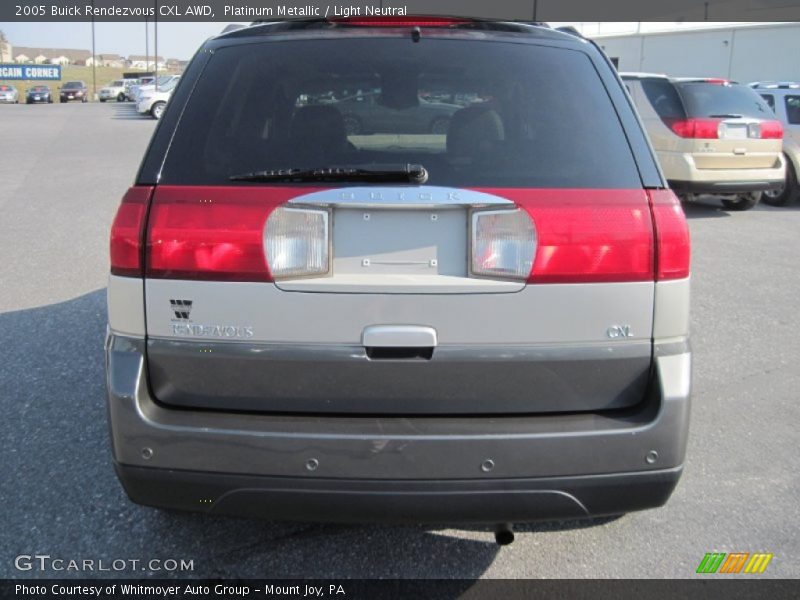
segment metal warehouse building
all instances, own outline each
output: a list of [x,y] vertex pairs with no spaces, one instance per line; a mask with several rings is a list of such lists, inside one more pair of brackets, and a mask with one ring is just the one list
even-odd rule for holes
[[696,76],[721,77],[743,82],[771,80],[800,81],[800,23],[778,23],[774,24],[740,25],[706,29],[620,35],[590,35],[603,49],[621,71],[640,71],[667,74],[673,76]]

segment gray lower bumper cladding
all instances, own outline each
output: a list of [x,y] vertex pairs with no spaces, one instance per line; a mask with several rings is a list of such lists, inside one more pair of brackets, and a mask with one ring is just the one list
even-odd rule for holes
[[615,514],[663,505],[678,482],[683,462],[688,431],[691,358],[685,343],[656,349],[654,374],[646,399],[635,407],[611,411],[538,415],[441,417],[278,415],[167,408],[152,399],[148,388],[144,340],[111,335],[107,342],[107,384],[114,458],[118,474],[131,500],[142,504],[187,510],[282,519],[340,522],[518,522]]

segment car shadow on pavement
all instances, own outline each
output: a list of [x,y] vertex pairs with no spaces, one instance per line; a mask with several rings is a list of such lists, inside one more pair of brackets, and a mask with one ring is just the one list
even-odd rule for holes
[[687,219],[730,217],[730,211],[723,207],[718,199],[710,198],[700,200],[685,202],[681,203]]
[[[7,549],[0,561],[0,577],[143,576],[273,578],[289,577],[346,578],[461,578],[469,580],[480,577],[505,550],[495,544],[491,528],[471,526],[454,529],[419,526],[369,526],[275,522],[166,511],[135,505],[127,499],[113,471],[106,415],[103,342],[106,324],[105,288],[63,302],[0,313],[0,328],[5,338],[0,347],[0,401],[4,417],[0,429],[7,451],[4,461],[4,483],[0,496],[5,514],[0,531],[0,547]],[[13,557],[37,552],[67,559],[170,559],[192,561],[192,570],[176,572],[130,571],[103,573],[16,571]],[[614,519],[518,525],[519,537],[603,525]]]
[[[730,217],[740,211],[731,211],[727,209],[721,204],[720,199],[712,196],[704,196],[697,200],[681,203],[685,214],[688,219],[705,218]],[[779,207],[768,205],[762,201],[750,210],[744,212],[773,211],[795,211],[800,210],[800,202],[795,202]]]
[[115,103],[112,107],[112,119],[117,120],[142,120],[150,118],[149,115],[142,115],[137,112],[135,104],[130,102],[125,102],[121,103]]

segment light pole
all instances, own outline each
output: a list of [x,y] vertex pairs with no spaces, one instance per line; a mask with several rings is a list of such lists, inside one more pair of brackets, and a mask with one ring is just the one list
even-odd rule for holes
[[96,97],[96,62],[97,58],[95,44],[95,30],[94,7],[94,0],[92,0],[92,19],[91,23],[92,39],[92,75],[93,73],[92,82],[93,84],[92,89],[93,91],[92,98],[93,101]]
[[148,25],[147,21],[148,21],[147,17],[144,18],[145,28],[145,42],[146,46],[145,63],[145,71],[149,71],[149,39]]
[[155,77],[154,81],[155,91],[158,91],[158,17],[158,0],[154,0],[154,55]]

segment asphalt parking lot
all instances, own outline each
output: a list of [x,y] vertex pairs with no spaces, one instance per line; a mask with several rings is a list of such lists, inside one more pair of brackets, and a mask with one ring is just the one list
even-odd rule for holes
[[[692,330],[695,366],[692,424],[685,474],[666,507],[607,520],[520,525],[514,545],[499,549],[488,530],[389,526],[373,527],[266,522],[162,512],[129,503],[112,470],[106,420],[103,361],[108,230],[119,200],[132,180],[156,121],[136,116],[130,104],[0,106],[4,152],[0,167],[0,431],[3,442],[0,539],[0,577],[80,576],[73,572],[17,571],[13,560],[19,554],[43,554],[66,559],[193,559],[194,571],[177,574],[207,577],[413,577],[417,578],[692,577],[705,552],[772,552],[774,557],[763,577],[800,577],[800,363],[800,275],[800,204],[781,209],[760,206],[746,213],[726,212],[714,201],[686,207],[693,239]],[[165,573],[123,571],[120,575],[159,576]]]

